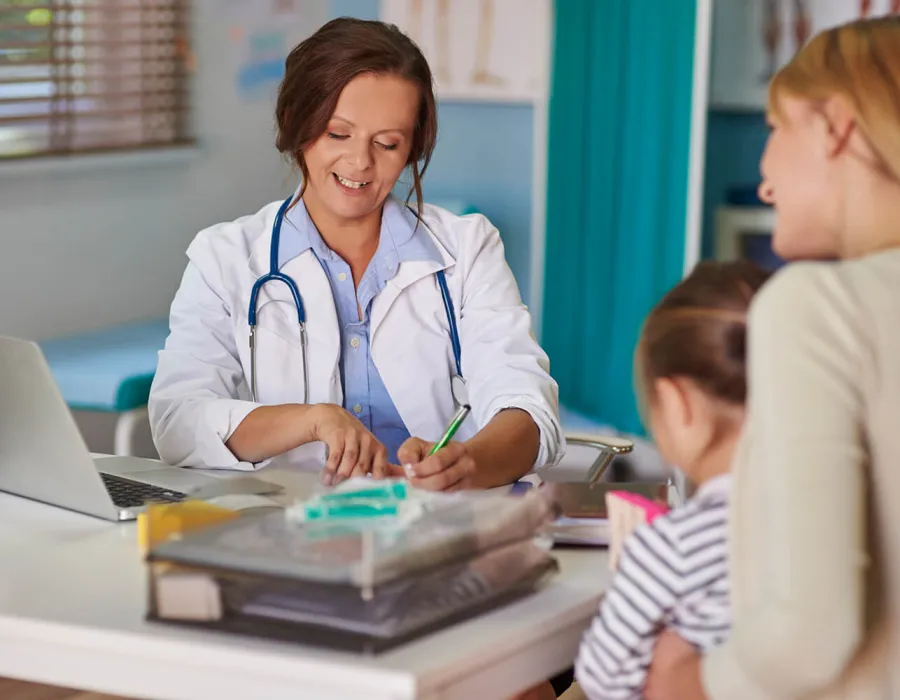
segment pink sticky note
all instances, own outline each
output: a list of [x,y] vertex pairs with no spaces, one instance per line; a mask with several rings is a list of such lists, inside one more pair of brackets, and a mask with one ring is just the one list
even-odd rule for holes
[[650,523],[656,518],[668,512],[668,507],[656,501],[653,501],[641,495],[625,491],[610,491],[608,496],[622,499],[632,506],[641,510],[644,512],[645,522]]

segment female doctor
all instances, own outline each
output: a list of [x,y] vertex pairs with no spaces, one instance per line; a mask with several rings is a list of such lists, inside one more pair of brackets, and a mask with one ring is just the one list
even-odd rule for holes
[[[437,120],[430,68],[416,45],[392,25],[344,18],[329,22],[290,53],[276,108],[278,151],[289,154],[302,173],[302,184],[291,199],[266,205],[259,212],[200,231],[188,249],[189,262],[171,308],[170,331],[151,390],[149,408],[153,439],[163,460],[181,466],[249,469],[281,454],[289,463],[321,469],[324,484],[367,473],[377,477],[404,473],[399,465],[412,465],[412,485],[437,490],[493,486],[511,482],[534,468],[554,464],[563,450],[556,385],[548,373],[548,358],[531,336],[531,322],[505,258],[499,232],[481,215],[461,217],[422,202],[421,179],[436,143]],[[450,444],[428,456],[462,403],[472,411]],[[390,194],[405,169],[410,169],[417,205],[408,206]]]

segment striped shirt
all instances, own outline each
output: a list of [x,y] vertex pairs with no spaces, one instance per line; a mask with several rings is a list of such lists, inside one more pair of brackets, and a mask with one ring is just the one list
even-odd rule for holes
[[641,698],[655,643],[663,629],[671,628],[685,640],[704,652],[722,643],[728,636],[731,621],[727,553],[727,525],[731,475],[722,475],[705,482],[685,505],[638,528],[626,540],[616,574],[600,605],[599,612],[584,635],[576,664],[576,676],[581,688],[590,700],[627,700]]

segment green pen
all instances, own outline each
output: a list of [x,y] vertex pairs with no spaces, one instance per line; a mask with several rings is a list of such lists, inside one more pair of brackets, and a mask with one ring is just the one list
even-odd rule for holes
[[463,422],[469,413],[471,409],[469,405],[462,405],[457,411],[445,432],[438,442],[435,444],[429,453],[429,456],[433,455],[448,444]]

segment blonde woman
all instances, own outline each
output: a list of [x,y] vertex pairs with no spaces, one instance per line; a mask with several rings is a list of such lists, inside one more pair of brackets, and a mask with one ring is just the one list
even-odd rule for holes
[[771,82],[769,108],[772,131],[762,161],[761,196],[778,210],[775,251],[794,262],[769,282],[754,301],[749,320],[749,392],[747,425],[734,463],[731,535],[733,626],[729,641],[702,657],[670,631],[657,644],[645,695],[653,700],[708,698],[715,700],[843,699],[866,700],[900,698],[897,657],[891,654],[900,589],[900,309],[900,17],[859,21],[818,35]]

